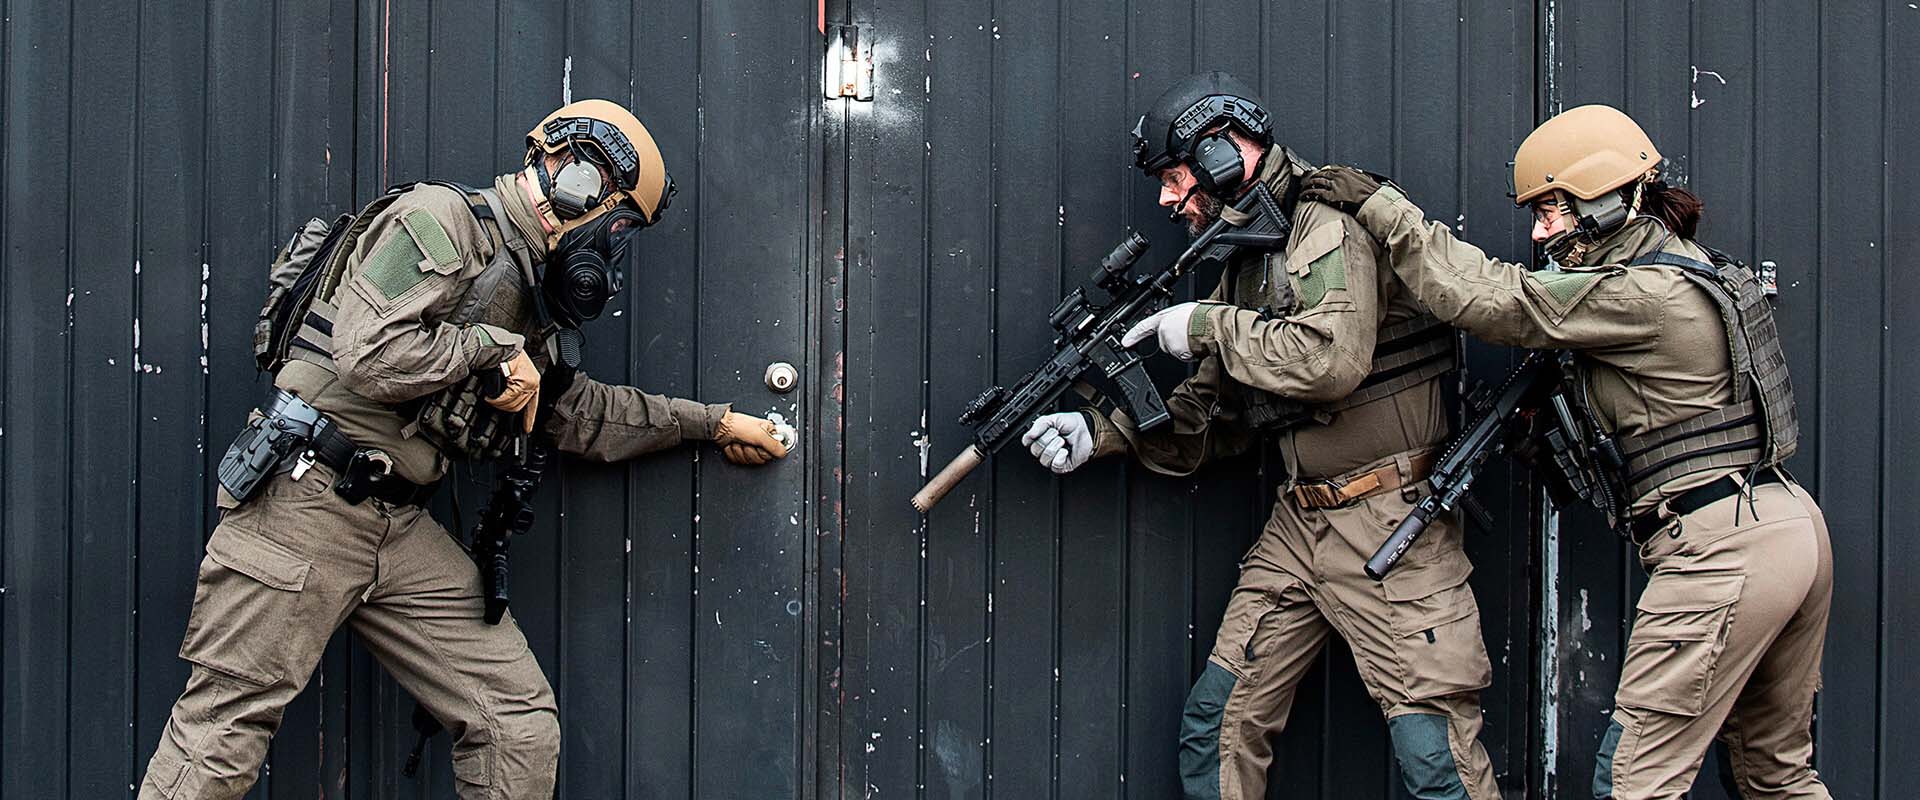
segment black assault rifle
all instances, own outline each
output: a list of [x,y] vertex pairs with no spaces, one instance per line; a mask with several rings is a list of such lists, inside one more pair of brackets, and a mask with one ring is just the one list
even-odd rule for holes
[[1141,430],[1154,428],[1170,419],[1164,400],[1143,367],[1144,356],[1121,345],[1120,339],[1134,324],[1169,305],[1177,282],[1204,260],[1225,262],[1243,247],[1268,252],[1285,248],[1292,225],[1267,187],[1258,184],[1233,207],[1254,217],[1242,227],[1221,219],[1211,225],[1177,258],[1154,274],[1135,276],[1131,269],[1150,245],[1146,237],[1133,232],[1107,255],[1093,273],[1091,283],[1109,297],[1105,302],[1095,302],[1086,287],[1075,288],[1048,317],[1057,334],[1054,354],[1009,389],[994,385],[968,404],[959,422],[975,428],[974,441],[942,469],[912,499],[913,506],[924,514],[989,455],[1019,438],[1032,420],[1054,407],[1055,401],[1095,368],[1118,386],[1131,416]]
[[511,538],[529,532],[534,520],[533,499],[539,488],[549,460],[549,451],[534,436],[522,442],[523,453],[519,460],[503,460],[498,464],[491,495],[470,535],[471,552],[482,576],[485,622],[498,625],[509,605],[509,551]]
[[[1572,358],[1567,352],[1529,351],[1487,403],[1469,403],[1476,415],[1470,426],[1451,442],[1429,478],[1433,492],[1421,500],[1366,562],[1365,573],[1381,581],[1420,536],[1435,516],[1462,505],[1485,525],[1486,515],[1472,500],[1468,490],[1488,462],[1531,437],[1538,453],[1544,452],[1553,462],[1551,471],[1543,471],[1551,502],[1558,508],[1580,499],[1605,509],[1614,509],[1619,489],[1608,480],[1605,467],[1617,468],[1620,456],[1611,439],[1594,426],[1569,391]],[[1537,426],[1535,416],[1544,409],[1551,415]]]
[[[528,533],[536,519],[532,504],[551,458],[549,449],[535,435],[524,437],[517,446],[519,458],[503,458],[497,464],[492,491],[478,521],[469,534],[470,553],[481,573],[485,623],[499,625],[509,605],[510,544],[512,537]],[[401,774],[410,778],[416,775],[428,740],[445,727],[417,700],[410,719],[418,737],[403,766]],[[508,418],[505,424],[516,425],[521,422],[517,414]]]

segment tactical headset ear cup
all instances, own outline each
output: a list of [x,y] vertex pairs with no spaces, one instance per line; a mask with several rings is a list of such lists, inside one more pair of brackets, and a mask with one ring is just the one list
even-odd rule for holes
[[1195,181],[1203,190],[1218,197],[1224,197],[1239,187],[1245,176],[1245,164],[1238,148],[1224,132],[1201,137],[1196,143],[1191,160]]
[[556,215],[564,219],[577,218],[599,202],[604,190],[601,172],[595,165],[578,161],[563,166],[553,178],[549,198]]

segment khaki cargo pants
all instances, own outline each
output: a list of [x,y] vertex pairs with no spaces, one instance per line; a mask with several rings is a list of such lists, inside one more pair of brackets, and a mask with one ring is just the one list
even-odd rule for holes
[[483,622],[478,570],[458,544],[421,508],[391,506],[374,499],[350,506],[330,489],[334,474],[318,465],[296,483],[287,473],[273,477],[251,502],[229,511],[209,539],[180,656],[193,664],[186,687],[174,707],[140,789],[140,799],[240,798],[252,786],[286,706],[305,686],[333,632],[345,621],[389,673],[445,724],[453,738],[454,773],[461,798],[551,798],[560,738],[553,692],[510,614],[499,626]]
[[1592,787],[1593,797],[1631,800],[1684,797],[1715,735],[1727,744],[1731,770],[1744,798],[1830,798],[1813,769],[1810,724],[1831,600],[1832,558],[1824,516],[1804,489],[1789,483],[1754,487],[1752,502],[1733,496],[1676,519],[1642,546],[1640,556],[1651,577],[1637,607],[1610,727],[1603,737]]
[[1259,540],[1245,558],[1207,666],[1189,694],[1183,718],[1179,763],[1186,798],[1266,798],[1267,770],[1273,758],[1272,739],[1284,728],[1298,686],[1332,632],[1350,644],[1362,682],[1385,716],[1406,788],[1414,798],[1499,798],[1488,755],[1477,739],[1482,723],[1478,692],[1490,683],[1490,669],[1458,525],[1448,516],[1437,519],[1383,583],[1364,575],[1363,564],[1420,496],[1411,487],[1370,496],[1338,509],[1304,510],[1283,491]]

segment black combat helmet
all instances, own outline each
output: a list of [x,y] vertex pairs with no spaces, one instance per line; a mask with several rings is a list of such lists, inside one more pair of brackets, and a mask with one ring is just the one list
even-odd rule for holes
[[1207,135],[1226,123],[1265,147],[1273,141],[1269,114],[1254,89],[1225,72],[1211,71],[1183,77],[1162,93],[1133,129],[1135,165],[1150,175],[1181,163],[1189,164],[1202,189],[1220,197],[1236,189],[1245,174],[1239,152],[1224,135]]

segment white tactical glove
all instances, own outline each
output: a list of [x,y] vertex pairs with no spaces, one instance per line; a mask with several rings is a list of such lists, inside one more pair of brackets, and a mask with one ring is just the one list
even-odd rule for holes
[[1188,338],[1192,315],[1204,305],[1197,302],[1185,302],[1168,307],[1142,320],[1127,331],[1121,340],[1123,346],[1130,347],[1152,335],[1157,335],[1160,350],[1184,361],[1192,361],[1195,357]]
[[1091,458],[1094,447],[1092,435],[1086,418],[1080,411],[1050,414],[1038,417],[1022,437],[1022,443],[1027,445],[1039,463],[1057,474],[1066,474],[1082,466]]

